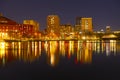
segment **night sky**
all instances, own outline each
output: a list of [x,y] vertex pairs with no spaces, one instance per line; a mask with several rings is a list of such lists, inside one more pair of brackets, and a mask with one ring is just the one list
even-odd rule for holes
[[106,26],[111,26],[111,29],[114,30],[120,30],[120,0],[0,0],[0,12],[6,17],[16,21],[16,22],[21,23],[22,23],[24,19],[32,19],[38,21],[40,24],[40,29],[42,30],[46,28],[46,19],[48,15],[50,15],[54,14],[59,16],[60,18],[61,24],[65,24],[70,23],[72,25],[76,24],[75,23],[75,19],[77,16],[84,17],[91,17],[93,18],[93,22],[94,30],[97,31],[95,30],[105,29]]

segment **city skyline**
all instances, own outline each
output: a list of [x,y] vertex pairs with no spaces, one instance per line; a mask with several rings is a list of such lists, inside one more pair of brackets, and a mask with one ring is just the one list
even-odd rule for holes
[[95,0],[91,1],[85,0],[67,1],[69,0],[63,1],[51,1],[47,0],[41,1],[37,0],[33,1],[31,0],[27,1],[4,1],[2,0],[0,4],[1,9],[0,10],[1,13],[3,13],[3,15],[13,20],[14,20],[19,23],[23,23],[23,20],[30,19],[32,19],[38,21],[40,24],[40,29],[42,30],[46,28],[47,26],[47,16],[50,15],[54,14],[59,16],[60,18],[60,24],[65,24],[69,23],[73,25],[73,26],[75,25],[75,21],[76,17],[92,17],[93,19],[93,24],[94,30],[98,30],[103,29],[105,30],[106,26],[111,26],[111,29],[114,30],[119,30],[120,23],[119,25],[120,18],[119,14],[120,14],[119,4],[120,2],[117,0],[111,0],[97,1]]

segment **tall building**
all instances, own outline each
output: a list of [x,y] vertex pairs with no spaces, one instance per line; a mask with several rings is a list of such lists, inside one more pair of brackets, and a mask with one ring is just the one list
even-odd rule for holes
[[81,30],[84,32],[92,32],[93,30],[92,22],[92,18],[81,18]]
[[32,25],[34,28],[34,30],[35,32],[39,31],[39,23],[33,20],[24,20],[23,23],[24,24]]
[[58,33],[59,32],[60,20],[58,15],[48,15],[47,20],[47,29],[48,33],[52,31],[56,33]]
[[81,18],[83,17],[76,17],[76,21],[75,28],[75,32],[77,32],[81,31]]
[[81,25],[81,18],[83,17],[76,17],[76,25]]
[[110,26],[106,26],[106,33],[110,33],[111,31]]

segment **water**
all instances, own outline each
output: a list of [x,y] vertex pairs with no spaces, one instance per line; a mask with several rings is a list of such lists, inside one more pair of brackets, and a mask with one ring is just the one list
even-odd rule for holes
[[115,80],[120,78],[119,76],[120,70],[120,42],[116,40],[106,40],[102,41],[96,40],[98,41],[35,41],[15,42],[0,42],[0,79],[4,80],[7,79],[13,80],[24,79],[28,80],[29,79],[66,79],[64,78],[70,79],[74,79],[74,80],[78,78],[79,79],[94,79],[96,80],[101,79],[99,80],[106,79],[110,79]]

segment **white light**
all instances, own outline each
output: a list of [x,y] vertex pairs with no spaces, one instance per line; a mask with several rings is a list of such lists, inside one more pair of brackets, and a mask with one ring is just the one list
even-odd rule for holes
[[85,40],[87,38],[84,36],[81,38]]
[[1,42],[0,45],[1,49],[5,48],[5,42]]

